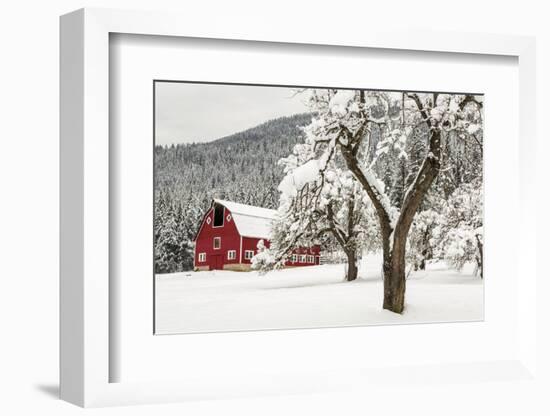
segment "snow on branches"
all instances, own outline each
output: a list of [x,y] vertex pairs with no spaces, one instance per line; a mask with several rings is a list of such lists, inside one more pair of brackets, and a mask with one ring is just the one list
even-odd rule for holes
[[437,250],[436,255],[444,259],[457,270],[461,270],[467,262],[475,262],[478,272],[482,277],[483,239],[483,196],[480,178],[470,183],[464,183],[455,190],[446,203],[440,216],[440,220],[434,233],[434,241]]
[[[309,98],[312,109],[316,115],[309,126],[305,128],[306,138],[302,148],[295,149],[294,155],[283,162],[287,164],[287,176],[280,188],[291,202],[286,208],[292,208],[301,197],[298,187],[313,193],[313,205],[332,207],[332,199],[324,199],[317,190],[323,188],[327,169],[339,169],[350,174],[370,200],[378,218],[383,251],[385,291],[384,308],[401,313],[404,307],[405,279],[405,267],[407,259],[411,259],[415,249],[425,258],[427,240],[438,214],[423,206],[425,197],[438,177],[448,157],[447,150],[457,143],[456,139],[476,141],[482,154],[483,106],[482,97],[452,94],[371,91],[361,90],[314,90]],[[406,256],[409,233],[417,212],[421,207],[424,212],[417,220],[409,247],[413,252]],[[460,186],[464,176],[453,185]],[[314,176],[320,178],[312,185]],[[412,242],[420,234],[420,240]]]
[[[348,274],[356,275],[356,261],[359,251],[368,246],[373,234],[383,249],[384,308],[401,314],[404,308],[406,263],[412,264],[414,268],[423,268],[430,258],[441,256],[459,270],[466,261],[476,261],[480,269],[482,256],[482,222],[475,210],[480,208],[483,138],[483,98],[471,95],[328,89],[310,91],[309,100],[314,117],[309,125],[304,128],[305,140],[294,147],[292,154],[280,161],[286,175],[278,187],[281,196],[277,218],[273,227],[273,242],[270,249],[261,251],[255,264],[262,270],[282,266],[293,248],[315,244],[337,244],[348,256]],[[462,201],[460,210],[456,200]],[[466,196],[473,199],[466,203]]]
[[[280,160],[286,174],[278,188],[280,192],[280,203],[275,220],[272,224],[271,249],[260,251],[253,260],[253,268],[265,271],[283,266],[293,250],[299,247],[309,247],[318,243],[328,249],[335,248],[345,253],[348,258],[347,279],[354,280],[357,276],[357,261],[363,248],[363,235],[368,227],[376,227],[376,221],[365,221],[372,212],[365,208],[371,202],[351,173],[339,167],[342,163],[341,158],[335,154],[335,141],[328,141],[319,147],[310,133],[306,133],[305,143],[296,145],[291,155]],[[371,241],[370,247],[374,246],[375,239]]]

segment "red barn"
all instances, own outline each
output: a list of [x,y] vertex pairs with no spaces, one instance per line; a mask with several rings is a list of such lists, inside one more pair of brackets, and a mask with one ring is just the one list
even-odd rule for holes
[[[195,245],[194,262],[195,270],[249,270],[252,258],[258,251],[257,246],[260,240],[263,240],[265,246],[269,247],[270,243],[269,239],[271,227],[276,211],[268,209],[232,202],[215,199],[203,218],[199,229],[195,237]],[[309,248],[299,248],[293,251],[285,265],[289,266],[309,266],[319,264],[320,246],[313,246]]]

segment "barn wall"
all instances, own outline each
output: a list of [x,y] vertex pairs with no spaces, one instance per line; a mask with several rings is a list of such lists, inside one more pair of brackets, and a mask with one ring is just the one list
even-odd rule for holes
[[[242,248],[243,252],[242,263],[245,264],[251,264],[250,260],[245,259],[244,256],[245,251],[250,250],[254,251],[254,255],[258,253],[257,245],[261,239],[259,238],[243,237],[243,246]],[[269,240],[264,239],[264,244],[266,248],[270,248],[270,244]]]
[[[287,266],[292,266],[296,267],[309,266],[319,264],[320,246],[316,245],[308,248],[303,248],[303,247],[293,250],[292,254],[296,254],[298,256],[296,262],[292,262],[291,259],[284,264]],[[313,263],[308,262],[307,257],[305,262],[301,262],[300,255],[313,256]]]
[[[299,256],[294,264],[289,260],[285,264],[285,266],[309,266],[313,265],[318,264],[318,258],[320,254],[320,246],[314,246],[310,248],[298,248],[291,253],[299,255],[302,254],[314,256],[314,263],[305,262],[300,261]],[[257,238],[243,237],[243,261],[242,259],[243,264],[250,264],[250,261],[244,259],[244,254],[245,250],[253,250],[255,255],[258,252],[257,245],[260,240],[261,239]],[[264,244],[268,249],[270,246],[270,241],[264,239]]]
[[[213,227],[214,214],[214,210],[212,207],[204,217],[198,232],[195,242],[194,267],[198,270],[218,269],[233,270],[248,270],[251,263],[249,259],[244,259],[244,252],[251,249],[256,255],[258,251],[257,246],[261,238],[245,237],[241,237],[231,214],[231,218],[228,222],[227,218],[231,213],[229,209],[225,208],[224,215],[224,224],[220,227]],[[302,254],[314,256],[314,263],[304,262],[298,257],[296,262],[287,261],[285,265],[291,267],[299,267],[319,264],[320,246],[314,246],[310,248],[298,248],[292,252],[298,256]],[[214,237],[221,237],[221,245],[220,249],[214,249]],[[236,258],[231,260],[226,257],[229,250],[236,250]],[[199,253],[206,253],[206,262],[199,262]],[[265,247],[269,248],[270,244],[269,240],[263,239]]]
[[[240,256],[240,236],[233,220],[228,221],[227,217],[230,212],[226,207],[224,214],[224,225],[221,227],[213,227],[213,220],[214,210],[210,209],[204,218],[195,242],[195,268],[200,268],[207,266],[211,269],[216,268],[216,256],[221,256],[221,265],[238,264]],[[214,249],[213,241],[215,237],[221,237],[221,245],[220,249]],[[233,260],[227,260],[227,252],[230,250],[236,250],[236,258]],[[206,262],[199,262],[199,253],[206,252]],[[207,223],[210,218],[210,224]]]

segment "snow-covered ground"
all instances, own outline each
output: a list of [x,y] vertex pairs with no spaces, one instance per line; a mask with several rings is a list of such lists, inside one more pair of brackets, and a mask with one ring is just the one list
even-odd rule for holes
[[473,276],[471,267],[459,273],[441,264],[430,265],[427,271],[411,273],[407,282],[406,308],[402,316],[382,309],[383,287],[380,275],[381,261],[378,256],[370,256],[361,263],[360,279],[351,283],[343,281],[344,265],[326,265],[280,270],[262,276],[255,272],[214,271],[208,272],[190,272],[156,275],[156,330],[160,334],[267,329],[324,327],[406,323],[462,321],[483,320],[483,282],[479,277]]

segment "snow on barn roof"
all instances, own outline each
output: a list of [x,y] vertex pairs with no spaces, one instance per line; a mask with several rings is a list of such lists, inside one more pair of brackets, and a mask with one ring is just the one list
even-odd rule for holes
[[242,236],[266,239],[270,239],[271,227],[271,223],[275,217],[276,211],[274,210],[228,201],[218,199],[214,199],[214,203],[215,203],[225,206],[231,213],[236,226],[239,232]]

